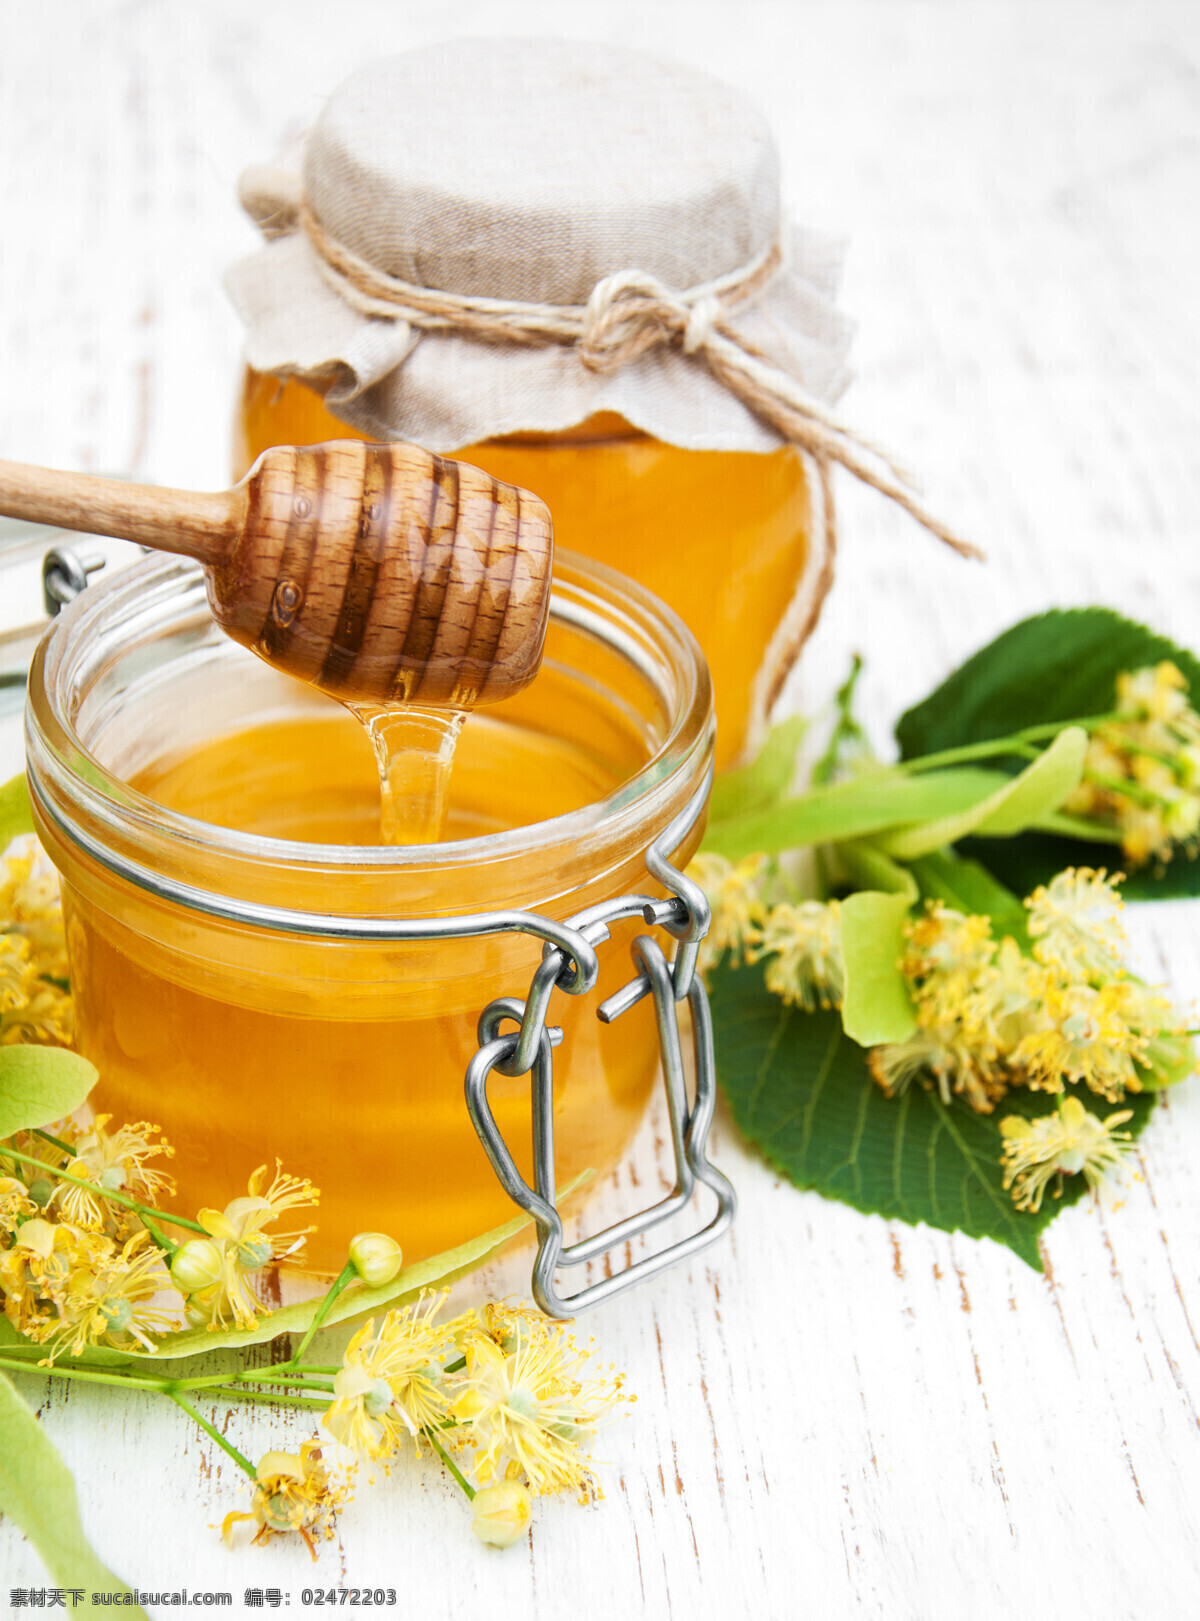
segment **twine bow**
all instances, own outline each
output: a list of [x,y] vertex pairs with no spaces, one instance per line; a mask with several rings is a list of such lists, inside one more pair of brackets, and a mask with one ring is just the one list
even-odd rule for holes
[[677,344],[687,356],[703,350],[715,332],[721,331],[725,304],[711,291],[689,298],[673,296],[658,280],[637,270],[627,270],[603,278],[594,289],[584,310],[577,346],[581,364],[596,374],[612,374],[657,346]]
[[[885,452],[842,423],[806,391],[801,383],[737,332],[731,318],[737,308],[766,285],[781,267],[782,253],[778,241],[734,272],[679,294],[635,268],[608,275],[595,286],[586,305],[555,305],[452,294],[409,283],[380,271],[328,235],[304,199],[297,218],[314,249],[319,274],[342,299],[365,315],[404,320],[420,330],[456,330],[491,343],[574,345],[582,365],[595,374],[611,375],[659,347],[675,348],[700,363],[753,414],[813,458],[821,485],[826,556],[805,623],[797,632],[797,651],[812,628],[831,583],[837,534],[831,466],[836,463],[907,511],[920,525],[963,557],[982,558],[980,549],[959,537],[917,501],[911,478]],[[787,673],[784,668],[767,699],[773,702]]]

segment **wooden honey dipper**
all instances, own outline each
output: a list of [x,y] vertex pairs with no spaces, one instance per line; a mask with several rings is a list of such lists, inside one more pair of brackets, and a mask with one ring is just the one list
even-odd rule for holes
[[302,448],[267,449],[235,488],[210,494],[160,488],[0,461],[0,515],[121,538],[196,559],[205,566],[209,604],[220,629],[279,669],[343,699],[361,703],[411,702],[467,708],[512,696],[533,680],[541,660],[549,607],[553,547],[550,513],[539,497],[470,467],[406,443],[372,444],[346,440]]

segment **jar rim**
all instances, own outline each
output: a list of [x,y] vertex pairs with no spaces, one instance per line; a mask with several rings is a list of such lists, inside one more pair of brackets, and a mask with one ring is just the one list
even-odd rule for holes
[[[666,821],[693,789],[698,763],[707,761],[715,728],[710,677],[695,637],[673,611],[641,586],[597,561],[561,549],[556,555],[550,621],[598,638],[653,686],[665,712],[664,736],[650,757],[609,795],[557,816],[474,837],[420,845],[318,844],[232,829],[187,816],[138,791],[97,758],[75,725],[89,678],[95,680],[133,636],[164,634],[165,615],[194,610],[203,599],[203,571],[193,562],[168,556],[149,557],[85,592],[53,621],[38,647],[30,671],[26,718],[27,763],[33,795],[67,838],[86,849],[112,833],[125,850],[147,838],[169,838],[201,857],[337,873],[402,874],[512,860],[646,821]],[[91,840],[81,834],[80,819],[94,830]],[[651,646],[661,658],[657,670],[646,649]]]

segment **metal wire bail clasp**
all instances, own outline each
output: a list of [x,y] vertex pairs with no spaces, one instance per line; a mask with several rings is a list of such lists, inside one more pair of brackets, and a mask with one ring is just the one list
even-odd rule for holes
[[[559,926],[563,936],[578,935],[578,951],[548,942],[525,1001],[500,997],[486,1008],[479,1022],[480,1049],[466,1070],[466,1102],[473,1123],[506,1194],[533,1217],[540,1240],[532,1277],[532,1294],[543,1311],[557,1318],[571,1317],[684,1259],[720,1238],[732,1223],[737,1200],[731,1184],[706,1158],[706,1143],[715,1107],[715,1075],[711,1022],[706,991],[695,970],[699,942],[709,925],[709,908],[702,890],[671,865],[670,857],[701,814],[709,786],[708,780],[646,854],[647,869],[672,893],[665,899],[634,894],[594,907]],[[556,987],[576,996],[594,988],[599,969],[594,946],[609,938],[611,922],[638,915],[679,940],[673,964],[652,935],[639,935],[631,946],[636,976],[596,1010],[602,1022],[612,1023],[647,994],[653,996],[675,1164],[675,1183],[670,1193],[655,1205],[567,1247],[557,1206],[554,1148],[554,1048],[562,1041],[562,1030],[545,1023],[551,994]],[[639,1237],[688,1206],[699,1182],[716,1194],[717,1211],[705,1227],[659,1252],[568,1296],[559,1295],[555,1281],[556,1269],[584,1264],[619,1244]],[[531,1072],[534,1187],[525,1182],[497,1125],[487,1097],[487,1078],[496,1070],[510,1076]],[[689,1103],[677,1004],[686,1000],[691,1016],[695,1079],[695,1100]],[[520,1029],[500,1034],[504,1020],[517,1020]]]

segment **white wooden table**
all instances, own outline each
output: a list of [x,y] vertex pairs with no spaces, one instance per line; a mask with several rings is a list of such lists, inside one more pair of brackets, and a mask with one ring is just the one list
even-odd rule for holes
[[[712,68],[757,91],[779,125],[794,209],[852,238],[844,300],[861,322],[849,413],[921,469],[935,505],[991,550],[987,572],[947,557],[882,502],[843,481],[844,550],[838,587],[794,689],[797,703],[826,699],[856,647],[867,655],[866,709],[881,745],[894,716],[986,638],[1025,613],[1053,603],[1111,602],[1195,647],[1200,641],[1200,319],[1195,292],[1200,194],[1200,12],[1192,5],[845,3],[365,3],[62,4],[0,11],[0,357],[0,450],[4,455],[213,488],[225,483],[239,335],[218,276],[254,239],[234,202],[234,177],[366,56],[448,34],[545,31],[626,40]],[[528,1546],[500,1556],[476,1544],[451,1486],[407,1465],[347,1511],[315,1570],[300,1546],[226,1552],[212,1526],[243,1498],[233,1468],[174,1411],[59,1384],[41,1400],[44,1425],[77,1473],[86,1526],[102,1556],[135,1586],[223,1590],[278,1586],[298,1609],[306,1584],[395,1587],[411,1615],[775,1617],[1181,1617],[1197,1610],[1200,1467],[1200,1081],[1158,1113],[1142,1142],[1145,1177],[1116,1215],[1073,1208],[1049,1230],[1045,1279],[993,1245],[885,1223],[782,1185],[719,1119],[714,1152],[743,1200],[733,1241],[595,1314],[590,1326],[642,1399],[601,1444],[609,1497],[596,1511],[545,1501]],[[1200,991],[1196,906],[1140,907],[1129,920],[1142,964],[1190,1002]],[[297,1445],[308,1426],[261,1410],[228,1420],[244,1451]],[[0,1593],[46,1581],[22,1537],[0,1526]],[[631,1186],[623,1171],[596,1215],[617,1211]],[[638,1145],[643,1193],[656,1156],[649,1129]],[[475,1286],[476,1295],[517,1285],[513,1266]]]

